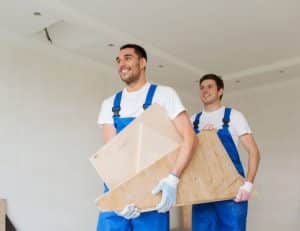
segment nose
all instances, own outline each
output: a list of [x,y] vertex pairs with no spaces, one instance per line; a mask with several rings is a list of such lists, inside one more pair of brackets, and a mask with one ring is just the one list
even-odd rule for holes
[[118,64],[118,69],[121,70],[124,66],[124,62],[120,61]]
[[121,58],[117,57],[116,60],[116,62],[117,66],[118,66],[122,65],[123,62]]
[[200,91],[203,93],[207,91],[208,90],[204,87],[202,87]]

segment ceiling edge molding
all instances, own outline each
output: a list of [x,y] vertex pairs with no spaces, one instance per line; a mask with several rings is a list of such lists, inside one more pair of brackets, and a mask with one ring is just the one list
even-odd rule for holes
[[258,66],[254,68],[247,69],[243,71],[228,74],[224,74],[224,79],[228,80],[233,79],[242,78],[250,76],[259,74],[273,71],[280,70],[298,65],[300,65],[300,57],[294,57],[294,58],[282,60],[276,62],[270,63],[272,64]]

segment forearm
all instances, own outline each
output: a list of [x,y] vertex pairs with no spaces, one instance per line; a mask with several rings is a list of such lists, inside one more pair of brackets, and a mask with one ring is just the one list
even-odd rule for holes
[[198,143],[198,141],[197,137],[193,134],[192,135],[190,134],[189,136],[188,134],[184,140],[184,141],[179,150],[175,164],[173,168],[172,169],[172,173],[179,177],[180,177],[186,167],[191,159],[195,149]]
[[259,164],[260,160],[260,154],[258,149],[254,150],[249,153],[248,164],[247,181],[249,181],[253,183],[255,179]]
[[[260,158],[259,150],[258,149],[254,141],[249,143],[255,144],[255,145],[253,145],[247,146],[247,142],[246,145],[248,148],[249,157],[248,162],[248,169],[246,181],[239,189],[237,194],[234,200],[236,202],[248,201],[250,199],[251,193],[253,186],[254,181],[259,164]],[[255,140],[253,139],[252,139],[253,141]]]
[[246,134],[242,136],[241,135],[240,139],[248,154],[248,166],[247,179],[245,180],[252,182],[253,184],[257,172],[260,160],[260,155],[258,147],[252,134]]
[[113,125],[111,124],[105,124],[101,126],[101,130],[103,143],[106,143],[110,140],[116,135],[116,131]]

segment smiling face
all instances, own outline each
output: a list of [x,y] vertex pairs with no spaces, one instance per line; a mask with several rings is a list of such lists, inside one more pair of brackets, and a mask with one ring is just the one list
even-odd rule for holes
[[219,104],[221,100],[221,96],[223,95],[223,90],[221,87],[219,90],[216,83],[217,82],[212,79],[209,79],[202,81],[200,85],[200,96],[201,100],[205,107],[206,106],[215,104]]
[[146,62],[145,58],[141,58],[135,51],[134,48],[127,48],[120,50],[119,54],[116,59],[118,67],[118,70],[121,80],[125,82],[127,86],[128,85],[131,85],[138,82],[140,79],[144,77],[145,72]]

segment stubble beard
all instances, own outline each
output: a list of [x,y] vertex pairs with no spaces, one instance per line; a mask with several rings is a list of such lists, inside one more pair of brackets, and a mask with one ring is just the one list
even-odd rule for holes
[[137,82],[140,78],[140,73],[133,73],[127,77],[123,78],[121,74],[120,75],[121,80],[127,85],[131,85]]

